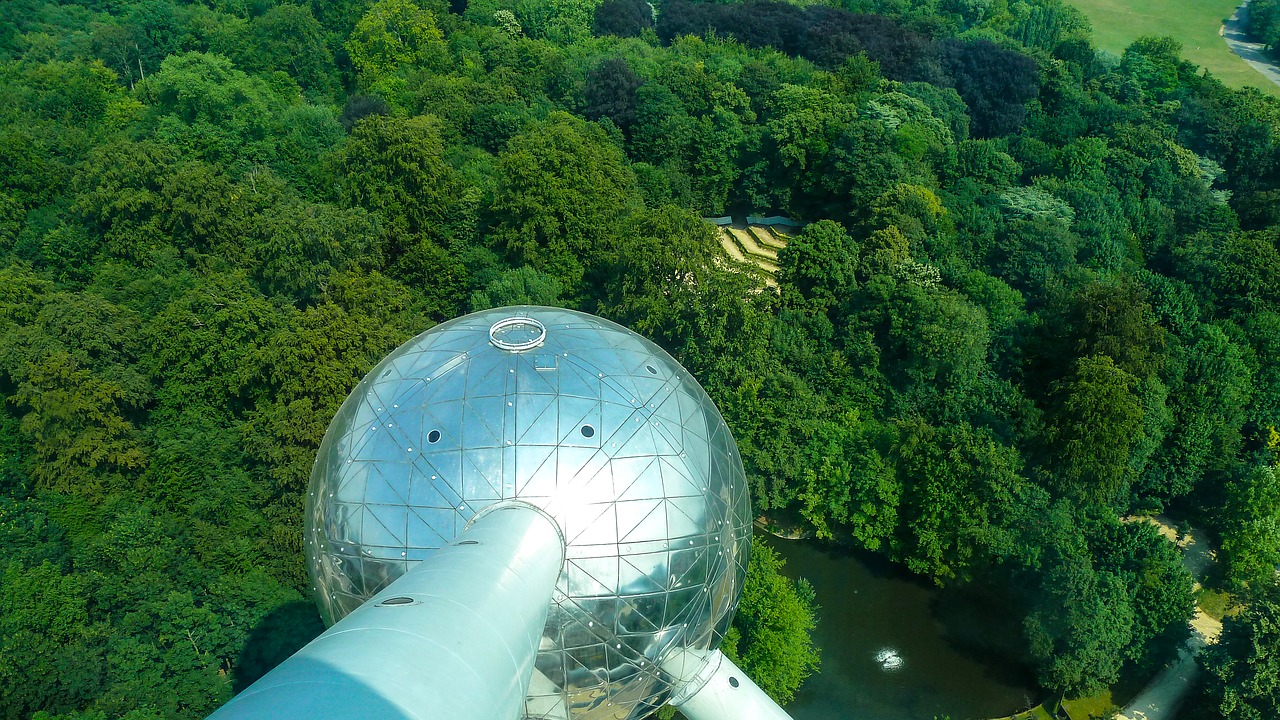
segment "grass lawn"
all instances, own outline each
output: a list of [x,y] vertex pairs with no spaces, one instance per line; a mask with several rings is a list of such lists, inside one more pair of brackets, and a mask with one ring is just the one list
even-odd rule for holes
[[1090,718],[1101,718],[1109,716],[1109,712],[1115,710],[1111,690],[1106,690],[1096,695],[1072,700],[1063,700],[1062,707],[1073,720],[1090,720]]
[[1213,619],[1221,621],[1225,616],[1233,615],[1240,610],[1230,595],[1221,591],[1202,588],[1196,592],[1196,600],[1198,607]]
[[1041,705],[1022,713],[1017,714],[1011,717],[1011,720],[1054,720],[1049,712]]
[[1102,49],[1118,54],[1141,35],[1171,36],[1183,44],[1183,57],[1207,70],[1230,87],[1254,86],[1280,97],[1280,89],[1231,52],[1218,33],[1223,22],[1232,15],[1239,0],[1067,0],[1086,13],[1094,28],[1094,43]]

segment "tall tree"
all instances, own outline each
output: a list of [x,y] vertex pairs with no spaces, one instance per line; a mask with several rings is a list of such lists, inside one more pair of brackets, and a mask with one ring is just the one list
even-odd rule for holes
[[342,197],[347,204],[378,212],[385,224],[382,231],[389,262],[395,262],[422,237],[439,245],[469,230],[473,218],[470,214],[464,186],[456,171],[445,161],[441,122],[435,116],[426,115],[405,119],[372,114],[356,125],[340,156]]
[[1275,465],[1256,468],[1229,484],[1220,522],[1222,526],[1222,553],[1226,562],[1227,576],[1236,586],[1255,588],[1265,587],[1276,582],[1276,574],[1280,567],[1280,474]]
[[812,306],[814,310],[825,311],[844,301],[856,286],[856,270],[860,248],[841,225],[829,220],[823,220],[809,225],[779,252],[779,280],[786,289],[795,293],[797,304]]
[[1022,127],[1026,116],[1025,105],[1038,94],[1038,68],[1032,59],[1018,52],[1002,48],[989,40],[980,39],[971,41],[950,40],[944,43],[942,52],[943,66],[954,82],[956,90],[970,108],[973,134],[977,137],[997,137],[1015,132]]
[[1106,505],[1116,502],[1128,487],[1131,450],[1142,440],[1143,414],[1136,378],[1117,366],[1105,354],[1078,359],[1073,375],[1051,385],[1046,433],[1051,462],[1044,468],[1051,486],[1063,494],[1084,502]]
[[600,241],[618,231],[617,221],[639,201],[634,176],[625,164],[620,149],[609,143],[600,129],[563,113],[553,113],[549,118],[512,139],[498,159],[499,183],[490,209],[495,223],[493,240],[516,260],[528,263],[573,287],[582,279],[585,269],[599,260]]
[[411,0],[377,0],[356,25],[345,46],[363,81],[367,84],[372,84],[396,71],[399,67],[409,65],[432,69],[442,69],[447,59],[447,49],[433,13],[420,7]]

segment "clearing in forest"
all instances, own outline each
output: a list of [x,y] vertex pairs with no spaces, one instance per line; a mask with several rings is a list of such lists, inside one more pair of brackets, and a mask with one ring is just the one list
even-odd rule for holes
[[764,271],[766,287],[778,287],[774,277],[779,269],[777,263],[777,251],[785,247],[789,235],[780,227],[771,227],[759,224],[743,225],[736,224],[729,226],[720,226],[717,230],[719,242],[722,248],[729,257],[738,262],[754,265]]
[[1183,45],[1183,57],[1205,69],[1230,87],[1254,86],[1271,95],[1280,96],[1280,88],[1270,82],[1230,50],[1220,33],[1223,24],[1234,12],[1240,0],[1067,0],[1084,12],[1092,22],[1094,42],[1099,48],[1119,54],[1138,37],[1145,35],[1171,36]]

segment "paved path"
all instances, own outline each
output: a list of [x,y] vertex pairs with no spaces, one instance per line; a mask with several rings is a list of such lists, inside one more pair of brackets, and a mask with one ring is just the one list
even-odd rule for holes
[[1265,53],[1265,47],[1262,43],[1252,42],[1247,34],[1249,7],[1250,0],[1244,0],[1220,30],[1230,50],[1240,57],[1270,81],[1280,86],[1280,66]]
[[[1222,630],[1221,622],[1211,618],[1198,608],[1190,624],[1192,632],[1183,647],[1179,648],[1177,660],[1163,670],[1116,716],[1114,720],[1173,720],[1178,708],[1192,686],[1199,671],[1196,656],[1206,645],[1216,641]],[[1215,561],[1215,557],[1201,533],[1193,529],[1180,542],[1177,533],[1164,517],[1152,518],[1129,518],[1125,520],[1153,522],[1164,535],[1182,547],[1182,562],[1195,580],[1195,589],[1199,589],[1201,580]]]

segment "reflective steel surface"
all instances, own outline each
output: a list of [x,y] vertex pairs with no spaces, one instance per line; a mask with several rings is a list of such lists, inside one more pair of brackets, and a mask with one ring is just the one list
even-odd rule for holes
[[430,552],[454,538],[478,511],[497,500],[515,498],[541,507],[557,520],[566,539],[566,561],[553,598],[526,707],[527,717],[622,718],[641,717],[666,700],[671,688],[670,660],[680,648],[715,648],[733,613],[748,561],[751,515],[740,457],[721,415],[699,385],[676,361],[651,342],[612,322],[569,310],[520,306],[491,310],[446,322],[416,337],[389,355],[352,392],[334,419],[320,449],[309,490],[306,534],[308,562],[322,616],[332,625]]

